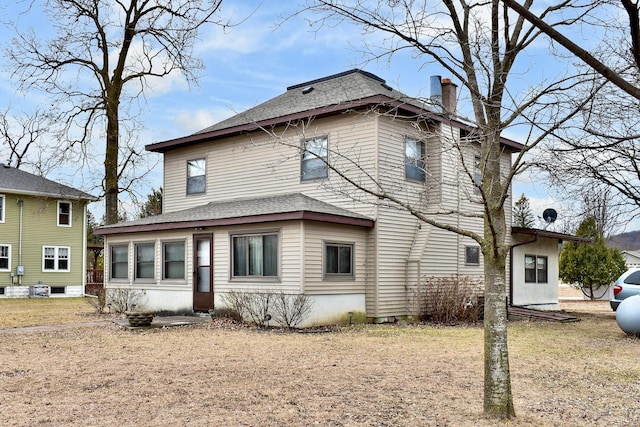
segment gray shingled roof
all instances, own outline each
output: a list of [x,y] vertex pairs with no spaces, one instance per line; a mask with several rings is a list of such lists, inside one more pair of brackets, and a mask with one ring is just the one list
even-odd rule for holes
[[360,100],[381,95],[392,99],[410,104],[429,111],[428,106],[388,86],[384,80],[373,74],[357,69],[288,87],[286,92],[261,104],[195,133],[200,134],[262,121],[274,118],[287,116],[301,112],[313,110]]
[[60,198],[73,199],[92,200],[96,198],[90,194],[27,172],[5,165],[0,165],[0,192],[41,196]]
[[225,220],[240,219],[234,223],[242,223],[242,218],[253,218],[246,223],[260,222],[260,217],[272,216],[271,221],[279,219],[273,216],[304,212],[334,218],[352,219],[372,226],[374,222],[370,218],[307,196],[301,193],[287,194],[254,198],[242,198],[230,200],[213,202],[193,208],[100,227],[94,233],[99,234],[110,234],[114,232],[124,232],[144,230],[169,228],[176,229],[197,226],[211,226],[219,224]]

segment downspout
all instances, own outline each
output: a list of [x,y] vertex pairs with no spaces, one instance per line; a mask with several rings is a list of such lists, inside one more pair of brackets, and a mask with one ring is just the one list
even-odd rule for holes
[[535,234],[533,240],[518,243],[511,246],[510,250],[510,254],[509,259],[510,263],[509,292],[509,306],[513,306],[513,248],[537,242],[538,238],[538,234]]
[[[22,267],[22,252],[23,230],[23,200],[18,198],[17,203],[19,207],[19,235],[18,258],[18,265]],[[18,285],[22,285],[22,275],[18,275]]]
[[[83,210],[83,252],[82,271],[83,271],[81,284],[82,288],[82,295],[86,295],[87,266],[87,218],[88,204],[85,202]],[[97,258],[96,261],[97,264]]]

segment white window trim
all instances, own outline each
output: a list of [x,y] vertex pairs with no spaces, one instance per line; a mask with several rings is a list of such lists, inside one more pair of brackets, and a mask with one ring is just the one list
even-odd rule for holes
[[0,271],[5,272],[11,271],[12,266],[11,261],[11,244],[8,244],[0,243],[0,247],[8,247],[8,266],[6,269],[0,268]]
[[[427,146],[424,140],[409,136],[405,136],[403,148],[404,150],[403,157],[404,155],[404,177],[405,181],[417,183],[427,183],[427,158],[426,154]],[[407,164],[411,160],[415,160],[420,161],[424,164],[420,170],[419,165],[413,165],[417,168],[422,172],[423,177],[420,179],[408,176],[409,170],[408,172]],[[420,144],[421,158],[419,159],[410,159],[407,155],[407,146],[409,142],[415,142],[416,144]]]
[[[202,157],[200,158],[196,158],[187,160],[186,165],[186,196],[193,196],[202,195],[207,193],[207,182],[208,162],[206,157]],[[204,187],[203,191],[193,192],[189,191],[189,178],[201,177],[199,176],[204,176]],[[190,162],[197,162],[202,160],[204,163],[204,171],[202,175],[197,175],[189,176]]]
[[[130,276],[131,258],[131,248],[128,242],[123,242],[121,243],[114,243],[109,245],[108,254],[108,259],[105,259],[105,269],[108,268],[108,280],[115,282],[128,282]],[[127,252],[127,277],[113,277],[112,261],[113,255],[112,257],[113,248],[117,247],[126,248]]]
[[[329,155],[329,140],[328,135],[325,135],[313,138],[309,138],[302,141],[301,157],[300,166],[300,178],[301,182],[322,180],[324,179],[328,179],[329,175],[328,157]],[[324,176],[312,177],[305,177],[304,172],[304,163],[313,160],[318,160],[318,159],[322,160],[324,164]],[[323,140],[326,147],[326,156],[319,156],[311,151],[307,149],[307,143],[314,141]],[[313,158],[305,159],[305,154],[308,152],[313,154]]]
[[0,223],[4,223],[5,221],[6,202],[6,198],[4,194],[0,194],[0,199],[2,202],[0,206]]
[[[156,246],[155,241],[144,241],[140,242],[134,242],[133,245],[133,271],[133,277],[136,282],[155,282],[156,276],[156,257],[157,259]],[[153,246],[153,277],[142,278],[138,277],[138,271],[137,248],[139,246]]]
[[[57,204],[56,216],[57,226],[62,227],[71,227],[72,225],[72,217],[73,205],[71,202],[67,201],[58,201]],[[60,221],[60,205],[61,203],[65,203],[69,205],[69,224],[61,224]]]
[[[61,272],[71,272],[71,246],[63,246],[43,245],[42,250],[42,273]],[[54,269],[45,269],[45,252],[46,248],[54,248]],[[59,249],[67,249],[67,253],[68,269],[58,269],[59,259]]]

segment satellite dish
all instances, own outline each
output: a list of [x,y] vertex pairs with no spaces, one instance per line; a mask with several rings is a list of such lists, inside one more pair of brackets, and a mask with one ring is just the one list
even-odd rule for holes
[[553,223],[557,218],[557,214],[556,210],[551,208],[548,208],[543,211],[543,220],[549,224]]

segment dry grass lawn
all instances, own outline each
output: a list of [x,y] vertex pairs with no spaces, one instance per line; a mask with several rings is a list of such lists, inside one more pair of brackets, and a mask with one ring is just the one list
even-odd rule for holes
[[[481,327],[387,326],[359,326],[328,333],[289,333],[213,323],[162,329],[126,330],[105,320],[101,326],[0,333],[0,426],[194,426],[215,425],[244,426],[494,426],[499,424],[482,416],[483,374],[483,335]],[[640,339],[626,336],[618,327],[607,303],[574,301],[563,303],[564,308],[578,313],[581,321],[567,324],[523,321],[510,322],[509,337],[513,392],[517,418],[500,426],[621,426],[640,425]],[[4,329],[18,326],[30,303],[48,305],[48,323],[96,321],[81,300],[71,301],[68,311],[58,306],[63,300],[0,300],[0,323]]]

